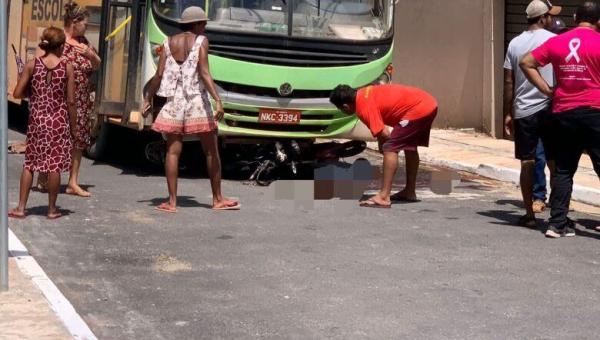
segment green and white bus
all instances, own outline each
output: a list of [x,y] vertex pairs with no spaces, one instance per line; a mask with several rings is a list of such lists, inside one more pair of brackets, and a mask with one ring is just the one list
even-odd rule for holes
[[[122,0],[80,0],[94,16],[90,18],[92,42],[100,51],[103,62],[97,76],[96,107],[99,121],[105,125],[116,124],[140,130],[149,129],[153,117],[143,119],[139,113],[145,86],[156,71],[159,50],[167,35],[179,32],[178,21],[183,10],[192,5],[203,7],[210,18],[206,32],[210,42],[209,60],[212,74],[221,96],[226,113],[219,125],[219,135],[227,144],[291,139],[309,142],[317,138],[340,138],[358,140],[371,140],[370,132],[356,118],[344,115],[328,102],[329,93],[338,84],[343,83],[358,87],[374,83],[386,83],[391,80],[392,70],[394,0],[150,0],[144,1]],[[31,32],[22,35],[37,39],[36,34],[44,27],[44,8],[59,10],[62,0],[37,0],[33,5],[26,3],[23,7],[23,25]],[[106,135],[100,131],[98,145]]]

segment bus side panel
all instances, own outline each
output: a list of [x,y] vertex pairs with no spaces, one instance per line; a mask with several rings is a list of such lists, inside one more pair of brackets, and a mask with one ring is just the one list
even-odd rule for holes
[[10,6],[8,16],[9,20],[8,29],[8,42],[9,46],[6,50],[7,56],[7,60],[8,92],[9,100],[16,103],[20,103],[20,100],[12,99],[12,94],[17,82],[18,74],[17,64],[16,64],[11,44],[17,49],[18,54],[21,50],[21,24],[23,13],[23,1],[10,1]]

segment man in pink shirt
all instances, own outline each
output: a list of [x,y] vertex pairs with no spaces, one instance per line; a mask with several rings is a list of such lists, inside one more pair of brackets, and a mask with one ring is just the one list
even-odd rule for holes
[[[590,156],[596,171],[600,177],[600,34],[596,29],[600,22],[600,4],[593,1],[588,1],[578,7],[575,18],[578,27],[568,32],[550,39],[522,59],[520,65],[529,80],[542,92],[553,99],[552,110],[547,126],[549,130],[545,134],[554,140],[546,140],[555,157],[555,169],[550,200],[551,210],[550,224],[545,236],[552,238],[575,235],[574,223],[568,217],[568,207],[572,191],[573,178],[584,149]],[[542,77],[537,69],[548,64],[553,65],[557,85],[553,89]]]

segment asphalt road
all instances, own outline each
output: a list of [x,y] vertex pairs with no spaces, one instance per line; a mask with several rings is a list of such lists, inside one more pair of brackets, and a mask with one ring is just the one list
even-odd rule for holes
[[[308,202],[275,199],[275,187],[250,186],[238,181],[224,181],[224,192],[240,198],[244,208],[237,212],[211,212],[208,180],[185,172],[180,182],[181,209],[173,215],[156,212],[152,208],[166,196],[166,185],[160,171],[126,156],[109,164],[84,161],[82,179],[94,196],[90,200],[60,195],[59,206],[70,214],[55,222],[44,219],[46,196],[32,192],[29,207],[31,216],[22,221],[11,220],[11,227],[100,339],[325,339],[596,339],[600,333],[600,234],[585,228],[594,225],[594,218],[583,214],[572,215],[580,222],[577,238],[546,240],[541,231],[513,226],[520,213],[515,188],[463,174],[451,195],[434,194],[428,186],[440,169],[424,168],[419,177],[421,202],[395,205],[389,210],[358,208],[356,200],[332,200]],[[18,179],[23,159],[22,155],[10,155],[10,206],[18,200]],[[365,154],[372,163],[380,162],[377,155]],[[299,188],[311,188],[311,184],[304,182]],[[9,139],[23,138],[13,132]]]

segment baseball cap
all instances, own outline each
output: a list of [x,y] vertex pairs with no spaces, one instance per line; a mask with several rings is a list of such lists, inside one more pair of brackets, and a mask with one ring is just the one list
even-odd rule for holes
[[558,34],[563,32],[567,30],[567,27],[563,20],[559,18],[554,18],[552,21],[552,25],[550,29],[551,32]]
[[190,6],[185,9],[181,14],[181,18],[178,22],[182,24],[187,24],[204,21],[208,21],[209,20],[206,14],[202,8],[195,6]]
[[532,0],[526,10],[526,14],[528,19],[539,17],[545,15],[545,14],[556,15],[560,14],[562,7],[560,6],[553,6],[550,1],[546,0]]

